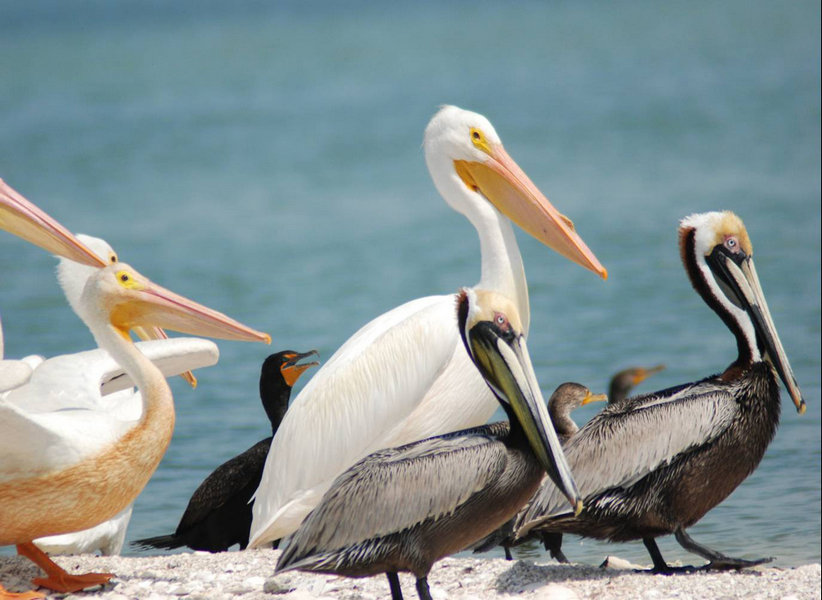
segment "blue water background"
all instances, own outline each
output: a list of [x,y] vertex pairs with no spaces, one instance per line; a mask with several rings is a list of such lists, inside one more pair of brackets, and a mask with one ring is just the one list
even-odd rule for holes
[[[273,346],[220,341],[220,365],[200,371],[197,391],[173,381],[178,417],[171,448],[134,509],[128,540],[173,531],[193,489],[216,466],[268,434],[257,392],[259,365],[275,349],[317,349],[325,359],[366,321],[407,300],[474,284],[479,278],[478,242],[475,230],[437,195],[420,151],[423,128],[440,103],[456,104],[488,115],[514,158],[576,227],[610,272],[605,283],[518,231],[531,293],[531,356],[546,394],[562,381],[577,380],[603,392],[611,372],[630,365],[665,363],[668,368],[637,390],[647,391],[694,380],[723,369],[735,356],[734,338],[692,290],[681,267],[676,242],[677,221],[692,212],[730,208],[743,217],[755,246],[758,271],[779,331],[809,406],[799,417],[785,395],[782,424],[759,469],[690,531],[695,539],[734,556],[776,556],[782,566],[820,561],[820,10],[818,2],[456,2],[452,3],[13,1],[0,1],[0,176],[73,230],[105,237],[125,260],[159,283],[273,334]],[[67,306],[53,276],[55,259],[5,233],[0,236],[0,302],[8,356],[68,353],[92,347],[92,337]],[[609,552],[648,564],[642,543],[614,545],[568,538],[565,549],[571,560],[598,563]],[[669,537],[660,544],[668,560],[693,560]],[[594,405],[574,413],[581,424],[598,410]]]

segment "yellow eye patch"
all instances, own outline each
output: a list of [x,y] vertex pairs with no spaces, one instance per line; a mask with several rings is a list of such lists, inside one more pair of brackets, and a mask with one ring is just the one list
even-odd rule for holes
[[116,278],[119,284],[124,287],[128,289],[140,289],[141,287],[138,281],[127,271],[121,270],[116,273]]
[[471,140],[475,147],[476,147],[487,154],[490,154],[491,150],[490,146],[488,142],[484,133],[480,129],[475,127],[471,127],[469,131],[470,136]]

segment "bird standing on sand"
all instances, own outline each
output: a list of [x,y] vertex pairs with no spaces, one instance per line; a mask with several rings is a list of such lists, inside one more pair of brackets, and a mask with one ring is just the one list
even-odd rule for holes
[[426,576],[435,561],[461,550],[490,533],[514,516],[538,487],[546,472],[576,512],[581,509],[572,477],[568,471],[530,361],[516,305],[508,298],[492,292],[469,289],[460,292],[457,303],[459,333],[470,357],[509,417],[509,421],[446,434],[371,454],[340,475],[289,541],[277,564],[277,572],[294,569],[361,577],[386,572],[394,600],[402,598],[397,572],[409,571],[416,576],[420,600],[431,600]]
[[[250,548],[262,546],[293,532],[339,474],[372,451],[486,423],[498,405],[469,359],[457,333],[452,294],[422,298],[403,304],[365,325],[334,353],[293,401],[273,441],[254,504]],[[423,144],[426,162],[437,190],[452,208],[467,217],[479,234],[481,257],[481,278],[476,288],[500,292],[513,300],[522,321],[523,333],[527,334],[530,316],[527,285],[513,223],[555,251],[604,278],[607,272],[575,231],[572,221],[557,211],[506,152],[492,124],[480,114],[445,105],[426,126]]]
[[517,518],[516,536],[520,538],[539,532],[569,533],[613,541],[642,539],[652,558],[655,572],[672,573],[660,552],[654,538],[673,533],[682,547],[708,560],[708,568],[739,569],[767,562],[769,558],[750,560],[729,557],[695,542],[685,531],[721,502],[757,467],[775,433],[780,416],[779,376],[800,414],[805,411],[805,404],[770,314],[752,258],[752,243],[740,218],[728,211],[690,215],[679,224],[679,246],[685,269],[697,293],[715,311],[736,338],[738,357],[722,372],[697,381],[612,404],[589,421],[564,448],[586,506],[577,516],[563,507],[562,497],[546,484]]

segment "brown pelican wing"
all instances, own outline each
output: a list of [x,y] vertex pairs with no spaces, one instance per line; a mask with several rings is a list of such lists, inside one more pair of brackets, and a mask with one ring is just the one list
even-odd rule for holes
[[291,564],[304,554],[330,551],[403,530],[430,518],[436,518],[450,513],[496,479],[503,470],[507,459],[507,450],[499,435],[500,431],[507,432],[508,423],[499,423],[427,439],[400,447],[378,451],[364,458],[337,478],[317,506],[293,535],[279,565]]
[[[730,426],[738,408],[731,390],[712,377],[700,382],[628,399],[616,406],[609,406],[592,419],[563,448],[584,502],[592,496],[613,488],[629,487],[659,467],[670,462],[678,455],[710,442]],[[544,482],[529,504],[519,513],[517,520],[517,536],[524,535],[543,518],[569,512],[566,500],[553,484]]]

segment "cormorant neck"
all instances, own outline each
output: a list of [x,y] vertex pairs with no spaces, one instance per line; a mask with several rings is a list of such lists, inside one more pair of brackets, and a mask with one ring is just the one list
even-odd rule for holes
[[271,424],[272,431],[272,435],[275,434],[287,410],[291,389],[284,381],[273,381],[263,377],[260,382],[260,395],[263,407]]

